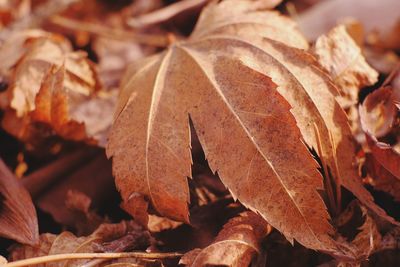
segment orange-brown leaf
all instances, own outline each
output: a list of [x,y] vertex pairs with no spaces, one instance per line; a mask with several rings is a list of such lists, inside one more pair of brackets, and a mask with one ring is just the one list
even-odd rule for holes
[[[105,144],[106,135],[112,120],[112,114],[116,98],[115,92],[109,92],[101,90],[93,63],[88,60],[85,52],[72,52],[71,46],[68,41],[50,33],[29,31],[24,34],[18,34],[13,38],[18,40],[15,57],[2,67],[12,72],[10,86],[8,90],[9,100],[9,108],[7,112],[9,119],[13,113],[14,121],[26,121],[20,125],[20,129],[15,129],[8,119],[3,125],[7,131],[19,137],[24,136],[21,132],[26,132],[25,136],[29,136],[31,125],[37,123],[46,125],[56,133],[64,138],[72,140],[82,140],[93,143]],[[0,51],[0,56],[5,57],[11,45],[7,43]]]
[[259,216],[251,212],[244,212],[239,216],[232,219],[227,223],[219,233],[214,242],[205,248],[192,250],[184,255],[181,260],[180,263],[190,267],[216,265],[225,265],[235,267],[248,266],[255,255],[260,252],[260,244],[263,239],[271,230],[270,226]]
[[[316,84],[328,83],[309,54],[293,47],[306,48],[307,44],[297,31],[292,21],[276,13],[246,9],[244,5],[230,9],[230,16],[226,11],[227,1],[211,4],[203,13],[195,30],[188,41],[174,44],[166,51],[134,65],[136,70],[123,84],[117,116],[108,145],[107,154],[113,157],[113,168],[117,184],[126,205],[131,199],[144,195],[162,215],[178,220],[189,221],[187,203],[189,199],[187,180],[191,175],[189,116],[192,120],[212,170],[220,175],[222,181],[236,198],[249,208],[260,213],[270,224],[278,229],[291,241],[296,240],[308,247],[328,251],[336,251],[336,246],[330,236],[333,232],[325,206],[317,190],[322,188],[322,180],[314,160],[303,143],[298,125],[302,125],[303,135],[307,142],[315,136],[307,137],[308,108],[312,109],[321,126],[327,129],[314,103],[321,100],[320,109],[326,108],[330,116],[335,112],[341,112],[329,90],[329,85],[313,89]],[[330,97],[329,102],[339,111],[325,107],[323,95]],[[138,207],[131,205],[131,215],[139,214]],[[315,99],[310,99],[305,87],[313,92]],[[265,38],[268,36],[287,43],[291,46]],[[346,118],[343,113],[342,125],[346,125]],[[301,84],[306,77],[306,86]],[[309,76],[316,78],[310,81]]]
[[24,244],[33,245],[37,243],[39,238],[38,231],[38,226],[36,212],[29,194],[23,186],[17,180],[0,158],[0,236],[12,239]]

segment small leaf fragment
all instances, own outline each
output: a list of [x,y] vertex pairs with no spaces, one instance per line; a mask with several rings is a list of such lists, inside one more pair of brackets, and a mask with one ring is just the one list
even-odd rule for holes
[[271,227],[258,215],[251,212],[245,212],[227,222],[212,244],[202,249],[195,249],[185,254],[181,259],[180,263],[190,267],[214,265],[226,265],[234,267],[248,266],[250,263],[254,255],[260,252],[260,244],[264,237],[271,231]]

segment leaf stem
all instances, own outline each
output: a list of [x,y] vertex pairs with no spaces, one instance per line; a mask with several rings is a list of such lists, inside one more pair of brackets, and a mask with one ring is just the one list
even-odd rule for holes
[[156,10],[152,12],[135,17],[132,18],[127,21],[128,25],[134,28],[139,28],[161,23],[169,20],[183,12],[189,10],[202,7],[207,4],[211,0],[184,0],[177,2],[160,9]]
[[181,257],[183,255],[180,253],[157,253],[135,252],[121,252],[117,253],[71,253],[51,255],[26,259],[8,263],[1,266],[4,267],[21,267],[52,262],[65,260],[84,259],[105,259],[128,258],[153,259],[161,259]]
[[51,17],[50,21],[55,24],[62,27],[73,30],[77,30],[87,32],[89,33],[121,40],[130,40],[135,41],[142,44],[150,45],[160,47],[164,47],[168,46],[171,42],[171,37],[167,34],[143,34],[109,27],[97,24],[86,22],[76,20],[57,15]]

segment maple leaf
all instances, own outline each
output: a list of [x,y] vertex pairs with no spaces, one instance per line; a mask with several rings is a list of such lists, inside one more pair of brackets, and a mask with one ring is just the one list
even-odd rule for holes
[[245,212],[227,222],[212,244],[203,249],[195,249],[185,254],[179,263],[189,266],[227,265],[232,267],[237,266],[248,266],[255,254],[261,252],[260,244],[263,239],[271,230],[270,226],[259,216],[251,212]]
[[[312,56],[303,50],[308,48],[308,44],[297,30],[293,22],[277,13],[257,10],[247,1],[238,0],[234,9],[231,5],[232,1],[214,2],[204,10],[189,40],[173,44],[167,51],[136,63],[128,69],[127,76],[123,81],[116,119],[111,132],[107,149],[108,156],[113,157],[113,170],[127,210],[135,217],[144,213],[146,199],[150,200],[158,212],[173,219],[189,221],[187,203],[189,199],[187,179],[191,174],[189,115],[212,170],[218,174],[233,196],[246,206],[262,215],[271,225],[279,230],[292,242],[294,238],[307,247],[328,251],[336,251],[336,246],[329,236],[333,232],[325,206],[316,190],[323,188],[321,177],[316,170],[316,165],[302,141],[315,148],[321,141],[322,155],[333,169],[336,165],[336,156],[342,160],[338,164],[338,176],[343,177],[345,186],[370,207],[384,216],[384,212],[375,205],[371,196],[362,185],[353,165],[354,159],[352,137],[345,113],[335,99],[337,90]],[[313,128],[313,124],[317,126],[323,137],[320,141]]]
[[4,237],[12,239],[24,244],[35,245],[38,241],[38,226],[36,212],[29,194],[23,186],[19,183],[17,179],[9,170],[2,160],[0,160],[0,210],[1,214],[0,219],[0,235]]

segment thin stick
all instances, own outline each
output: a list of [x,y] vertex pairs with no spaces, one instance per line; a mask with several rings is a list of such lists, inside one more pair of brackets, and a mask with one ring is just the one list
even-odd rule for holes
[[140,16],[129,19],[127,22],[128,25],[134,28],[138,28],[156,24],[164,22],[187,10],[201,7],[211,0],[183,0],[178,2],[177,2],[160,9],[154,11]]
[[122,252],[120,253],[71,253],[51,255],[39,257],[32,258],[18,261],[12,262],[2,265],[2,267],[21,267],[52,262],[65,260],[84,259],[95,259],[93,258],[102,259],[130,258],[151,259],[162,259],[182,257],[182,253],[157,253],[135,252]]
[[160,47],[167,47],[170,43],[170,36],[166,35],[154,34],[141,34],[129,31],[107,27],[99,24],[90,23],[67,18],[59,15],[56,15],[50,18],[51,22],[57,25],[68,29],[82,31],[101,36],[109,37],[114,39],[127,40],[127,39],[135,41],[142,44],[150,45]]

